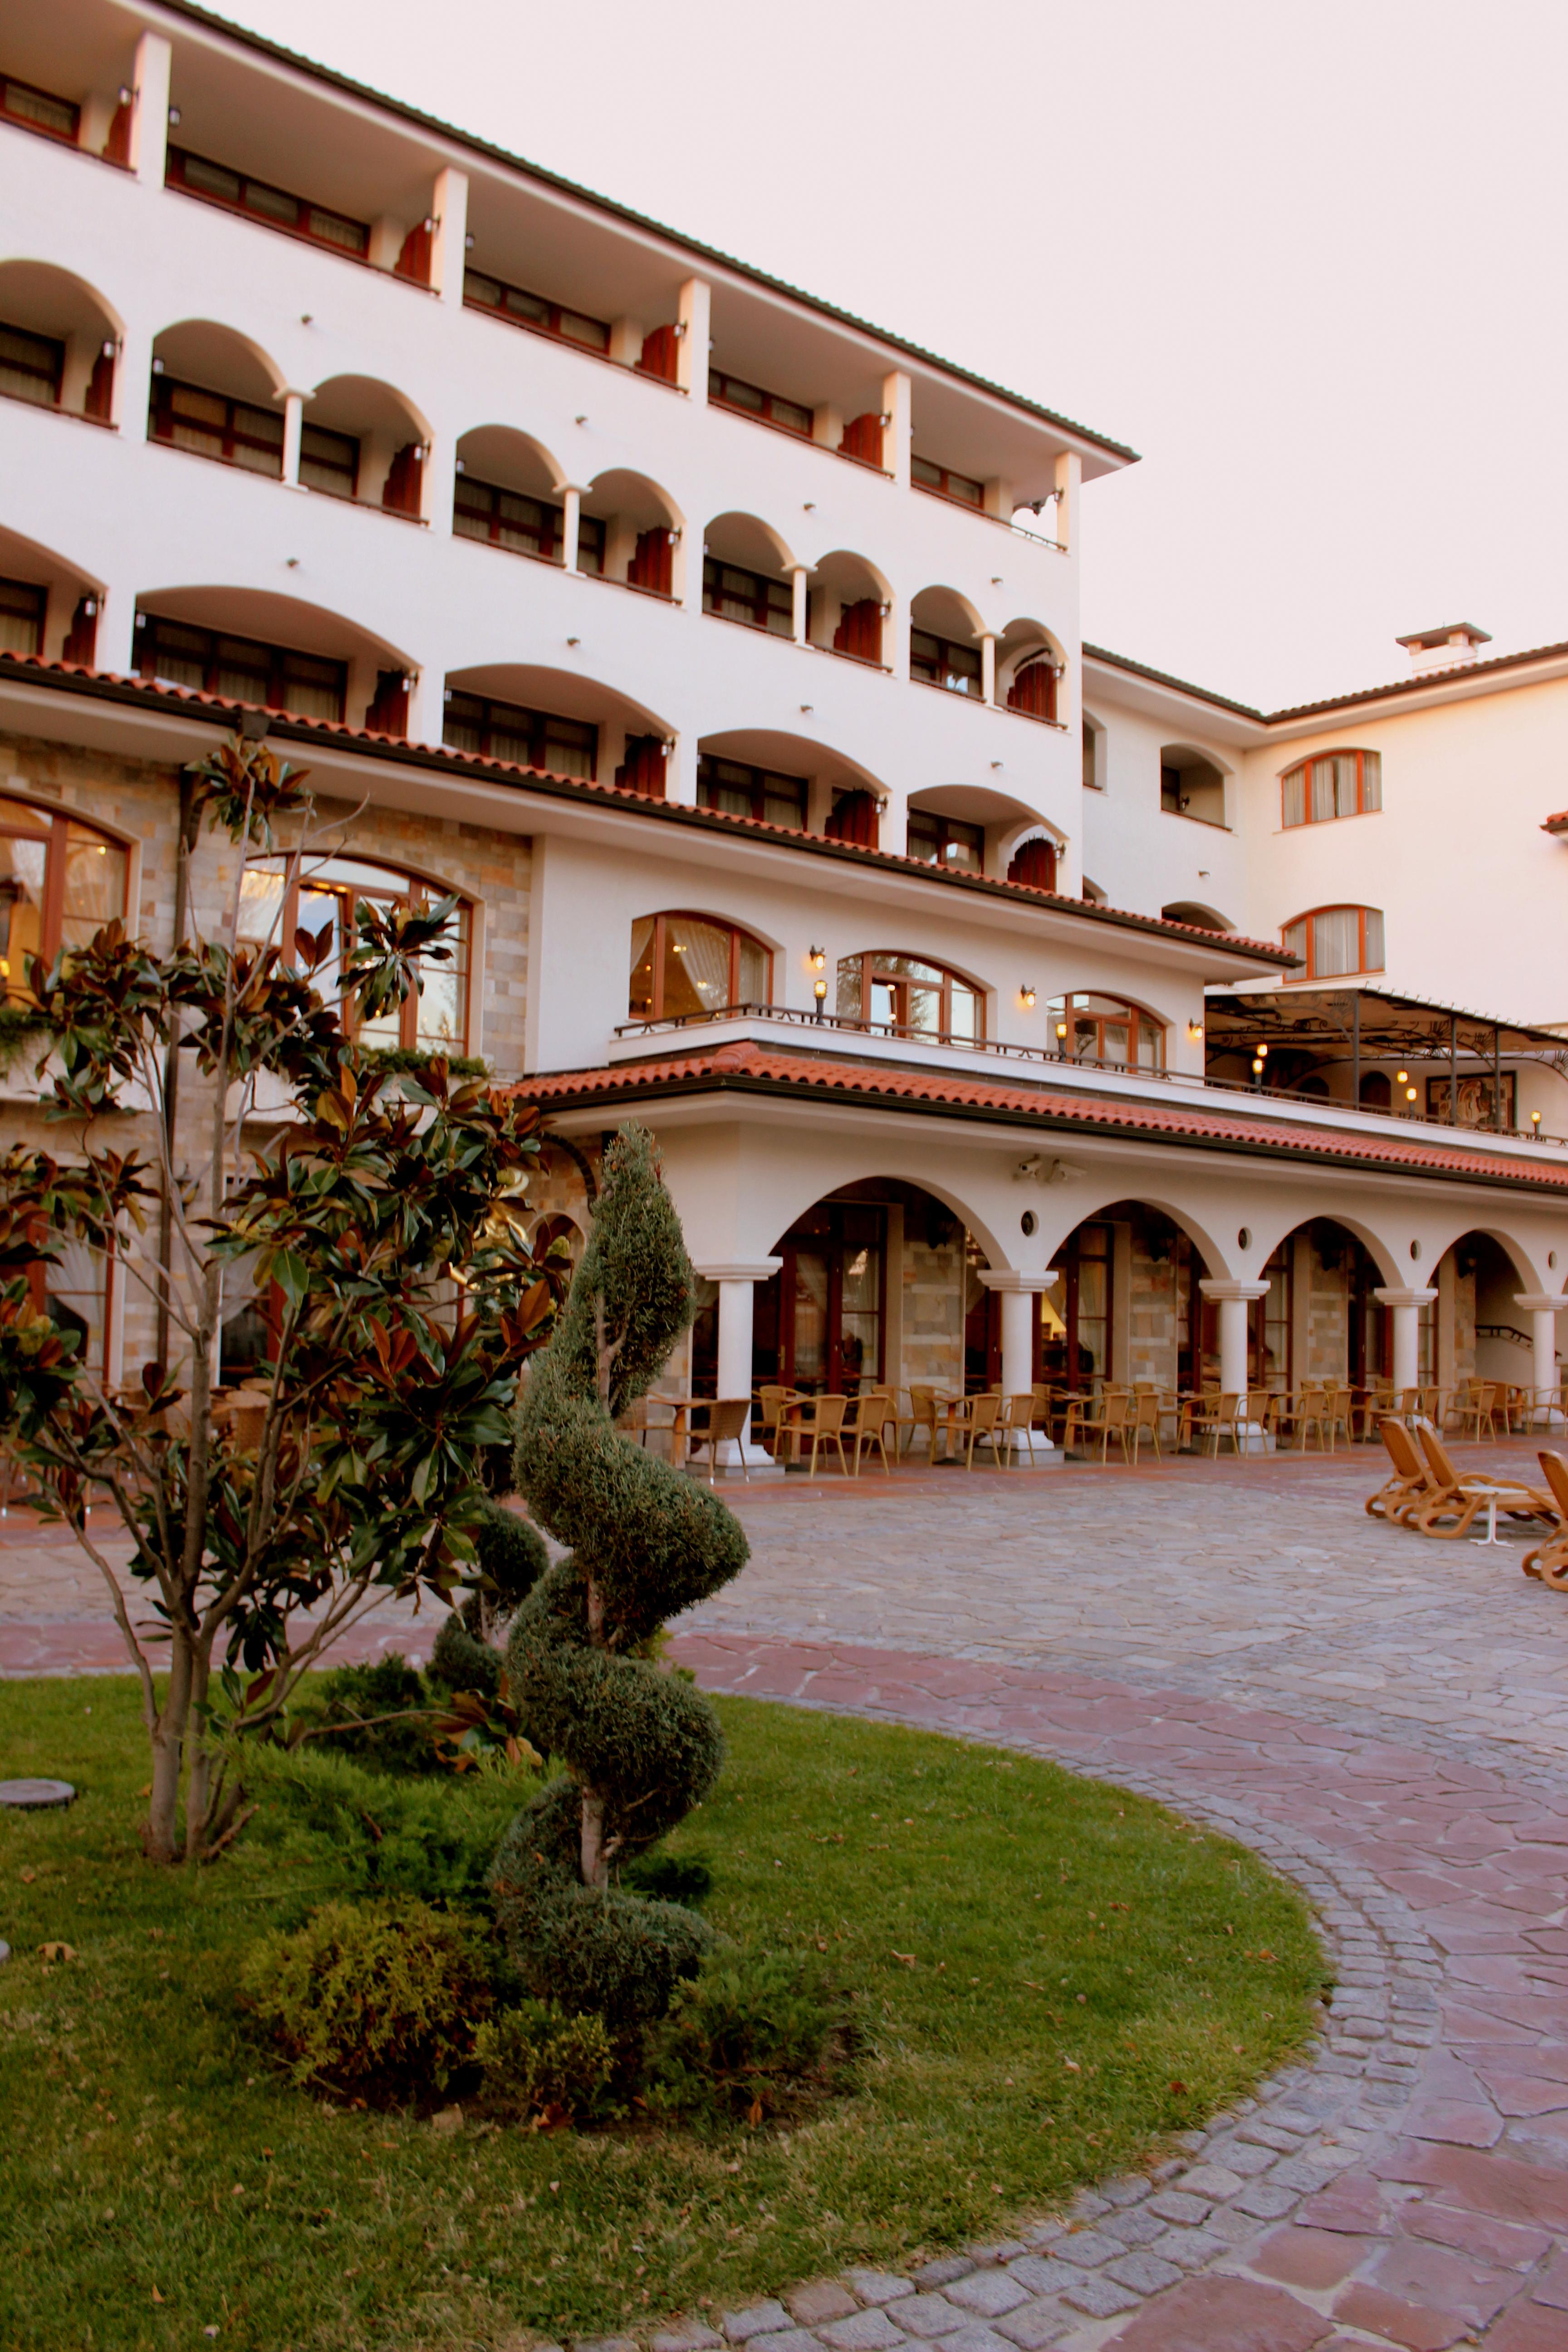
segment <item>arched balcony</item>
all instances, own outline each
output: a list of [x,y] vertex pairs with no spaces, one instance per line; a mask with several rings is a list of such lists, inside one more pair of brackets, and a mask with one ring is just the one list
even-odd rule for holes
[[771,1003],[773,950],[752,933],[717,916],[673,910],[637,918],[631,928],[627,1022],[689,1022],[744,1007],[766,1008]]
[[809,832],[873,848],[879,846],[879,823],[888,802],[887,787],[861,765],[812,740],[772,730],[731,730],[701,739],[699,745],[698,804],[795,831]]
[[875,667],[888,667],[886,636],[893,593],[887,578],[864,557],[853,551],[838,550],[823,556],[810,574],[808,587],[808,637],[817,647]]
[[137,599],[134,663],[142,677],[303,718],[346,723],[397,737],[405,733],[415,666],[405,653],[342,616],[292,598],[254,589],[192,585],[147,593]]
[[116,411],[116,365],[123,337],[122,322],[103,297],[82,278],[40,260],[15,259],[0,264],[0,395],[104,425],[114,423]]
[[1222,827],[1228,825],[1226,772],[1211,754],[1189,744],[1163,745],[1160,754],[1161,811]]
[[1130,1001],[1095,992],[1081,992],[1051,997],[1047,1007],[1058,1058],[1094,1067],[1158,1071],[1164,1069],[1167,1023],[1152,1011]]
[[1060,724],[1058,714],[1059,687],[1065,665],[1063,651],[1042,624],[1023,617],[1010,622],[995,645],[996,698],[1009,711],[1052,725]]
[[805,639],[807,573],[776,532],[758,518],[743,513],[724,513],[710,522],[704,530],[703,613],[765,633],[802,641]]
[[67,559],[16,533],[0,529],[0,651],[92,667],[96,658],[96,641],[103,583]]
[[[930,788],[912,795],[909,803],[905,855],[948,869],[1031,882],[1035,887],[1055,888],[1056,862],[1066,847],[1062,838],[1042,824],[1037,812],[1014,797],[986,786],[955,783]],[[1011,871],[1016,852],[1021,856],[1032,838],[1049,853],[1049,879],[1039,879],[1046,861],[1038,851],[1024,861],[1027,870]]]
[[837,970],[837,1012],[840,1020],[862,1023],[894,1035],[945,1043],[975,1044],[985,1036],[985,991],[968,975],[904,950],[873,950],[839,959]]
[[[457,443],[453,534],[512,553],[559,565],[565,561],[564,471],[552,452],[534,438],[509,426],[491,425],[470,429]],[[584,535],[579,528],[576,568],[594,572],[602,568],[602,543],[596,525]]]
[[[650,478],[626,469],[611,469],[596,477],[582,497],[579,527],[579,569],[667,601],[679,601],[683,592],[683,518],[668,495]],[[582,560],[585,544],[597,553],[595,563]]]
[[153,341],[147,439],[280,482],[285,471],[286,414],[282,403],[283,375],[270,357],[249,338],[216,321],[190,320],[163,330]]
[[668,758],[674,742],[673,730],[656,713],[606,685],[573,672],[515,663],[490,663],[447,673],[445,686],[442,740],[454,750],[558,776],[617,784],[653,798],[665,798]]
[[321,383],[306,404],[300,428],[297,478],[303,488],[421,520],[426,511],[426,478],[431,441],[430,426],[406,396],[381,380],[345,374]]

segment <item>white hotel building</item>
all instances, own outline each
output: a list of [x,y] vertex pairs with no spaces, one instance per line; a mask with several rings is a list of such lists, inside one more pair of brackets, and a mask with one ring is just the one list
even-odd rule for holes
[[[775,1375],[801,1388],[1106,1374],[1189,1385],[1497,1373],[1556,1391],[1555,1323],[1568,1271],[1568,992],[1552,816],[1568,737],[1568,646],[1489,662],[1473,630],[1428,632],[1400,685],[1297,711],[1262,715],[1081,643],[1079,558],[1096,478],[1134,459],[1119,443],[174,0],[10,0],[0,24],[0,968],[18,1002],[26,961],[117,914],[169,945],[181,771],[252,710],[342,818],[341,856],[307,887],[345,912],[357,893],[458,895],[464,956],[380,1042],[471,1055],[543,1101],[552,1136],[540,1209],[583,1223],[604,1132],[634,1114],[654,1128],[706,1291],[689,1373],[710,1394]],[[148,1352],[136,1308],[83,1261],[50,1277],[111,1377]],[[31,1055],[0,1082],[10,1138],[38,1133]],[[220,853],[202,845],[195,916],[218,919]],[[235,1301],[230,1355],[257,1347],[265,1303]]]

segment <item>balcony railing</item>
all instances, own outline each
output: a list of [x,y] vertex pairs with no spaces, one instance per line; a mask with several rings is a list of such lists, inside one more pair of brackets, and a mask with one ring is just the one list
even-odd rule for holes
[[1319,1114],[1337,1112],[1394,1125],[1434,1128],[1446,1138],[1468,1135],[1568,1148],[1568,1138],[1528,1129],[1453,1128],[1446,1121],[1414,1118],[1402,1113],[1276,1088],[1102,1057],[1063,1054],[1058,1049],[1027,1046],[1007,1041],[914,1028],[816,1010],[752,1001],[685,1014],[618,1024],[613,1034],[619,1039],[671,1034],[722,1024],[762,1022],[805,1031],[822,1032],[965,1052],[1001,1063],[1030,1066],[1067,1079],[1076,1073],[1087,1071],[1269,1104]]

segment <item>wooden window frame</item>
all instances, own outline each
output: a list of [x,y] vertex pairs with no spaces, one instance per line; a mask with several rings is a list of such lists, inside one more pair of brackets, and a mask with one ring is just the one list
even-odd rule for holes
[[[910,630],[910,680],[971,700],[984,700],[983,656],[979,647],[963,645],[911,622]],[[916,660],[929,657],[916,655],[915,641],[919,636],[939,649],[938,667],[958,667],[950,662],[950,656],[956,653],[973,662],[973,687],[950,685],[941,677],[927,677],[916,675]],[[959,674],[967,677],[970,673],[961,670]]]
[[[910,808],[907,811],[906,856],[940,870],[984,874],[985,836],[984,827],[938,813]],[[928,858],[908,845],[917,824],[934,829],[938,838],[938,855]],[[977,861],[972,866],[950,861],[947,854],[950,843],[974,850]],[[977,843],[962,838],[970,835],[978,835]]]
[[[457,899],[455,914],[464,930],[459,1039],[450,1050],[466,1055],[471,1031],[473,976],[474,908],[468,897],[395,867],[380,868],[389,887],[384,890],[301,870],[298,852],[288,854],[281,918],[274,935],[287,963],[299,924],[299,904],[301,887],[315,897],[332,895],[343,902],[339,919],[339,937],[347,946],[356,940],[354,917],[360,902],[421,908],[449,896]],[[399,1007],[399,1050],[417,1051],[420,994],[416,988]],[[355,859],[356,863],[376,867],[378,861]],[[338,1008],[340,1019],[347,1000],[340,998]],[[344,1035],[358,1034],[342,1024]],[[441,1048],[430,1047],[433,1057]]]
[[[840,965],[858,961],[860,968],[861,1025],[879,1032],[888,1031],[900,1036],[947,1044],[971,1045],[984,1042],[986,1034],[986,992],[965,975],[942,964],[935,959],[907,949],[862,951],[860,956],[840,959]],[[895,958],[921,963],[940,976],[941,1006],[940,1025],[935,1031],[916,1027],[905,1018],[885,1023],[875,1020],[868,1012],[876,982],[895,991],[895,1003],[903,1006],[910,989],[929,991],[935,983],[879,969],[883,963]],[[952,1000],[954,984],[964,991],[975,1003],[975,1024],[973,1036],[953,1032],[952,1021]]]
[[[0,120],[49,139],[58,144],[75,148],[79,146],[80,131],[80,108],[77,103],[10,74],[0,74]],[[56,128],[14,108],[11,98],[13,89],[44,100],[47,105],[67,110],[71,118],[69,126]]]
[[[767,390],[710,364],[708,378],[709,404],[754,423],[763,424],[809,443],[814,439],[814,418],[812,405]],[[775,413],[775,403],[799,413],[806,420],[802,426]],[[731,398],[730,387],[753,395],[762,405],[759,409]]]
[[[323,495],[352,502],[358,500],[363,449],[362,437],[302,420],[300,465],[300,485],[318,496]],[[347,475],[349,487],[342,489],[304,479],[307,465],[321,465]],[[320,442],[336,443],[353,454],[345,464],[335,468],[331,466],[330,455],[323,455],[319,446],[314,450],[310,446],[312,436]]]
[[[1307,910],[1281,927],[1281,944],[1289,945],[1289,934],[1300,927],[1304,928],[1304,971],[1284,972],[1283,982],[1299,985],[1321,980],[1347,980],[1386,971],[1385,937],[1384,953],[1374,964],[1367,962],[1366,919],[1370,913],[1385,921],[1384,909],[1350,902],[1328,902]],[[1319,974],[1315,966],[1313,923],[1319,915],[1353,913],[1357,916],[1358,962],[1352,971]]]
[[711,930],[728,932],[730,954],[726,1004],[706,1009],[712,1014],[735,1010],[742,1001],[739,994],[742,943],[760,950],[765,959],[764,1003],[771,1004],[773,987],[773,952],[761,939],[742,927],[703,911],[679,909],[663,910],[651,918],[639,916],[636,920],[653,920],[654,929],[647,950],[652,959],[652,1010],[645,1013],[633,1013],[628,994],[628,1021],[660,1021],[668,1017],[664,1009],[665,961],[668,922],[701,923]]
[[6,332],[26,338],[30,342],[45,347],[55,354],[53,369],[47,374],[43,369],[35,370],[15,363],[15,372],[26,374],[36,373],[39,383],[47,383],[51,387],[49,400],[33,401],[26,393],[11,392],[3,395],[30,407],[58,411],[61,404],[66,345],[62,339],[46,335],[8,320],[0,321]]
[[[0,793],[0,837],[17,837],[35,842],[44,838],[46,850],[45,879],[39,919],[39,940],[37,952],[46,963],[51,963],[62,945],[68,841],[72,829],[100,841],[126,857],[126,893],[121,914],[123,919],[130,900],[131,856],[130,845],[70,809],[46,808],[10,793]],[[9,974],[0,979],[0,1004],[32,1002],[24,975]],[[47,836],[41,824],[12,824],[8,814],[13,807],[24,809],[47,824]]]
[[[464,270],[463,307],[502,320],[506,323],[604,358],[609,356],[611,326],[570,306],[558,303],[469,265]],[[562,321],[574,319],[595,331],[595,340],[568,333]],[[542,316],[531,316],[508,306],[504,298],[510,295],[526,303],[538,305]],[[479,285],[496,288],[496,299],[479,294],[476,289]]]
[[600,730],[596,722],[580,720],[526,706],[516,706],[500,698],[477,695],[459,688],[447,688],[444,714],[443,740],[447,724],[462,718],[454,706],[462,705],[479,714],[475,721],[482,742],[478,757],[503,759],[489,748],[498,730],[498,716],[507,733],[527,735],[531,756],[527,761],[506,761],[537,772],[563,775],[568,772],[550,766],[546,754],[550,728],[583,728],[588,735],[589,769],[586,781],[596,781]]
[[[1058,1058],[1067,1063],[1154,1075],[1166,1068],[1166,1042],[1170,1024],[1132,1001],[1121,999],[1102,989],[1066,992],[1050,1001],[1049,1014],[1054,1029],[1066,1023],[1066,1034],[1054,1039]],[[1129,1056],[1112,1057],[1105,1052],[1105,1028],[1124,1024],[1128,1029]],[[1146,1065],[1138,1056],[1139,1032],[1146,1033],[1157,1041],[1157,1057]],[[1079,1032],[1093,1027],[1096,1051],[1091,1055],[1078,1052]],[[1090,1010],[1088,1003],[1078,1006],[1078,998],[1097,999],[1109,1010]]]
[[[157,633],[161,623],[206,638],[203,691],[243,702],[248,698],[227,696],[216,681],[225,665],[220,649],[225,644],[268,657],[267,696],[259,707],[287,714],[294,709],[286,698],[289,663],[298,662],[318,663],[337,672],[339,709],[336,723],[342,723],[346,711],[348,663],[331,657],[249,639],[236,632],[207,629],[204,625],[176,621],[163,615],[138,614],[135,627],[137,676],[156,679]],[[310,719],[320,714],[293,713]],[[184,657],[195,660],[194,651]]]
[[[1353,758],[1356,763],[1356,809],[1342,813],[1346,816],[1382,813],[1381,752],[1353,746],[1322,751],[1297,762],[1279,775],[1281,802],[1281,830],[1297,830],[1310,825],[1343,821],[1337,808],[1329,816],[1316,817],[1311,813],[1310,772],[1319,761]],[[1285,814],[1287,785],[1297,777],[1302,778],[1303,814],[1300,820],[1291,820]],[[1369,808],[1366,802],[1366,762],[1369,757],[1377,762],[1378,800],[1374,807]]]
[[[721,755],[700,754],[698,775],[698,806],[716,808],[718,803],[704,798],[705,792],[717,787],[735,793],[749,788],[752,798],[752,821],[788,831],[805,831],[809,806],[809,781],[745,762],[723,759]],[[781,826],[778,819],[764,814],[770,777],[775,787],[785,784],[799,794],[800,827]],[[723,779],[721,784],[712,772],[717,765],[743,772],[749,782],[744,787],[733,777]],[[773,797],[781,799],[784,795],[775,789]]]
[[[705,616],[719,618],[732,625],[751,627],[763,634],[793,642],[794,633],[794,594],[792,583],[706,553],[703,559],[702,607]],[[721,588],[714,574],[733,573],[751,583],[753,617],[750,622],[716,609],[718,601],[742,602],[739,592]],[[766,615],[771,613],[784,616],[789,624],[786,629],[770,628]],[[781,594],[788,600],[788,605],[769,600]]]
[[[265,478],[281,480],[283,473],[284,419],[280,412],[274,416],[259,401],[246,400],[166,373],[160,362],[153,363],[148,429],[148,440]],[[185,449],[174,440],[174,395],[184,392],[225,404],[225,420],[221,432],[214,426],[213,437],[222,439],[221,453],[202,449]],[[244,430],[237,422],[237,411],[247,410],[277,422],[277,443]],[[244,466],[234,453],[241,446],[277,455],[277,471],[274,475],[258,467]],[[187,429],[205,430],[192,424]]]
[[[917,455],[912,455],[910,464],[910,486],[929,495],[941,498],[971,512],[984,513],[984,484]],[[923,466],[936,480],[922,479],[916,469]],[[954,484],[963,484],[963,491],[953,488]]]
[[[189,150],[173,145],[169,146],[164,184],[201,202],[345,258],[369,265],[370,226],[326,205]],[[189,180],[186,167],[193,162],[237,183],[238,193],[233,197]],[[295,205],[298,216],[291,222],[249,201],[252,191],[260,191]],[[311,224],[319,217],[357,233],[360,242],[355,245],[327,234]]]
[[[561,567],[564,558],[563,509],[549,500],[462,471],[458,476],[458,494],[454,499],[453,535],[494,547],[505,553]],[[509,548],[501,544],[500,531],[521,527],[500,513],[496,502],[504,497],[522,499],[537,509],[549,532],[540,530],[540,549]],[[603,576],[608,527],[603,519],[579,514],[578,568],[592,576]],[[458,502],[464,488],[485,493],[489,502],[485,515],[486,533],[458,529],[458,516],[465,510]],[[475,521],[480,519],[475,509],[466,509]],[[584,551],[592,556],[592,562],[584,562]]]
[[45,647],[48,599],[47,584],[5,577],[0,579],[0,592],[12,592],[19,601],[16,609],[20,614],[21,600],[25,600],[32,605],[37,635],[33,657],[41,656]]

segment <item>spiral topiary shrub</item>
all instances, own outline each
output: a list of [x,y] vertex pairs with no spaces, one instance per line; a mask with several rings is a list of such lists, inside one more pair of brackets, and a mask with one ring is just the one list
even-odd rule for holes
[[739,1571],[749,1553],[739,1524],[712,1493],[617,1433],[614,1423],[652,1384],[693,1314],[694,1281],[674,1207],[658,1176],[647,1131],[628,1125],[610,1145],[594,1226],[551,1345],[534,1360],[520,1409],[516,1478],[535,1519],[571,1551],[540,1579],[514,1619],[507,1653],[510,1685],[535,1744],[567,1765],[519,1816],[500,1845],[491,1879],[497,1912],[520,1975],[533,1993],[623,2030],[663,2016],[678,1982],[694,1973],[710,1936],[701,1918],[679,1904],[640,1895],[619,1881],[624,1865],[653,1846],[711,1790],[723,1757],[715,1712],[692,1685],[640,1655],[665,1619],[718,1590]]
[[497,1501],[485,1503],[475,1534],[478,1581],[467,1601],[444,1622],[432,1650],[430,1679],[450,1690],[475,1690],[492,1699],[497,1695],[502,1662],[499,1644],[521,1605],[548,1565],[548,1552],[536,1528]]

